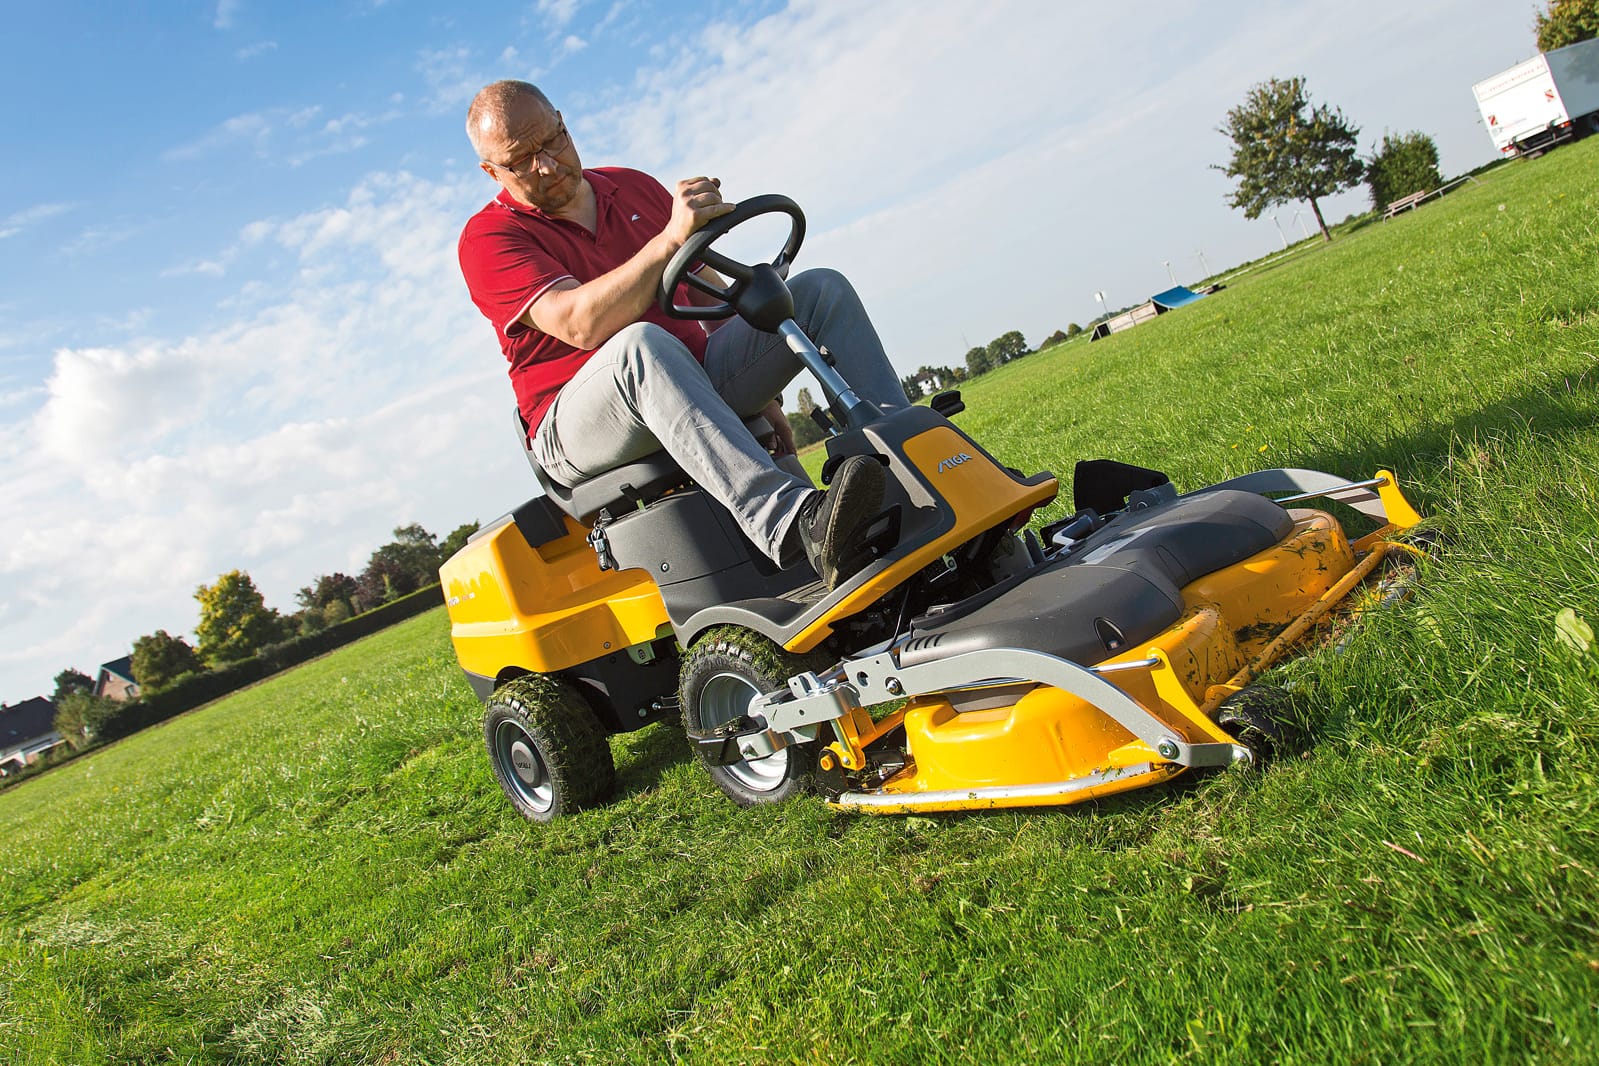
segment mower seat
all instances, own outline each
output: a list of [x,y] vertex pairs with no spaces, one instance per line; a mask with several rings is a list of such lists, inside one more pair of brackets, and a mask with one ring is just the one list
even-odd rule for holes
[[[528,437],[527,425],[517,409],[514,413],[519,440],[537,480],[547,496],[564,512],[585,525],[591,525],[602,510],[614,518],[655,500],[669,492],[693,484],[688,476],[665,451],[657,452],[601,473],[574,486],[562,485],[541,468],[533,454]],[[757,415],[745,420],[745,426],[757,440],[769,439],[775,431],[764,417]]]

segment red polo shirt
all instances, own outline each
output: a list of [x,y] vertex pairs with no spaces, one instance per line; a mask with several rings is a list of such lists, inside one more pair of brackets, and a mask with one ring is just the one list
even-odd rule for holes
[[[505,190],[467,222],[457,246],[461,268],[474,303],[495,328],[522,415],[531,430],[536,428],[561,387],[569,382],[594,351],[579,349],[517,321],[527,308],[554,283],[570,277],[584,284],[623,264],[665,227],[671,215],[672,195],[651,176],[626,168],[601,168],[583,171],[596,196],[596,230],[592,234],[578,222],[553,217],[517,201]],[[676,335],[702,363],[707,338],[699,323],[671,318],[653,304],[640,320],[655,323]],[[687,302],[680,289],[679,302]]]

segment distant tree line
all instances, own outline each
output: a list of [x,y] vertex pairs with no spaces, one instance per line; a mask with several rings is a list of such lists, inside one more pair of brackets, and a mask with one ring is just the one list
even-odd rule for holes
[[[966,354],[963,366],[921,366],[916,373],[901,378],[900,383],[907,396],[913,401],[946,389],[1032,353],[1021,331],[1010,330],[983,346],[970,349]],[[824,431],[811,415],[812,410],[819,406],[808,387],[797,391],[795,409],[786,412],[793,431],[796,447],[803,448],[820,442],[825,436]],[[1085,330],[1074,321],[1063,331],[1058,329],[1049,335],[1039,347],[1040,351],[1078,336]]]
[[286,615],[268,606],[248,572],[236,569],[220,575],[213,584],[199,586],[194,594],[199,606],[195,646],[161,629],[137,639],[133,645],[130,670],[139,690],[139,701],[119,701],[94,695],[95,679],[72,667],[55,676],[56,729],[75,747],[82,747],[104,733],[114,719],[133,710],[136,703],[180,687],[209,672],[223,670],[295,641],[308,641],[332,627],[396,601],[438,581],[437,570],[480,527],[475,521],[458,527],[441,542],[418,523],[395,528],[393,540],[373,552],[364,570],[354,577],[337,572],[318,576],[295,594],[299,610]]

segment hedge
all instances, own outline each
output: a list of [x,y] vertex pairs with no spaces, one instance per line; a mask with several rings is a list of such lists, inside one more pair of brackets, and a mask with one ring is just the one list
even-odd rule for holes
[[254,657],[182,678],[169,687],[125,703],[102,726],[96,739],[106,742],[122,738],[369,635],[442,604],[441,586],[434,584],[320,631],[262,648]]

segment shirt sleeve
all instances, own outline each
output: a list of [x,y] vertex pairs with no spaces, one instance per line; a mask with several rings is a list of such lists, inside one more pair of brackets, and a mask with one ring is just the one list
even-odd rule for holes
[[573,277],[571,271],[540,247],[534,239],[511,220],[498,220],[480,215],[470,220],[461,237],[458,250],[462,272],[472,299],[481,312],[506,336],[511,337],[528,331],[529,327],[517,321],[530,305],[552,285],[564,279]]

